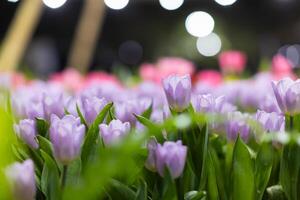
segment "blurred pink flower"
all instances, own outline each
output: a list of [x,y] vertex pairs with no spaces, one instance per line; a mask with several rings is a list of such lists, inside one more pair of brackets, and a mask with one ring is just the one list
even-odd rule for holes
[[144,80],[158,82],[160,81],[160,77],[157,69],[155,66],[155,65],[149,63],[145,63],[140,66],[139,73],[142,79]]
[[240,73],[244,70],[247,59],[246,55],[242,52],[238,51],[223,51],[219,56],[219,65],[223,72],[228,73]]
[[288,59],[283,56],[279,54],[278,54],[274,56],[272,60],[272,67],[271,71],[274,79],[277,80],[287,77],[289,77],[293,79],[296,79],[296,75],[293,72],[292,68],[292,64]]
[[221,84],[223,80],[222,74],[218,71],[214,70],[203,70],[199,72],[194,76],[193,81],[195,83],[202,83],[206,84],[210,86],[217,86]]
[[182,76],[187,75],[187,74],[191,76],[194,74],[195,68],[194,64],[191,62],[182,58],[172,57],[166,57],[158,60],[156,64],[152,64],[146,63],[142,65],[141,66],[139,72],[143,80],[152,81],[157,83],[160,84],[162,79],[167,77],[170,75],[175,75]]
[[86,88],[91,86],[95,86],[101,84],[110,84],[118,86],[121,86],[121,84],[117,77],[114,75],[102,71],[99,71],[95,72],[91,72],[88,74],[87,75],[84,81],[84,83],[83,87]]
[[0,85],[1,87],[12,88],[14,89],[19,87],[20,86],[24,85],[28,82],[27,81],[23,74],[16,72],[1,72],[0,75]]
[[164,78],[170,75],[174,75],[183,76],[188,74],[191,76],[192,76],[195,70],[195,67],[193,63],[189,61],[182,58],[172,57],[167,57],[159,59],[156,65],[160,74],[162,78]]
[[54,73],[54,74],[50,76],[50,82],[60,85],[67,89],[67,90],[76,91],[80,90],[82,87],[83,81],[84,79],[82,75],[76,70],[72,68],[68,68],[63,71],[58,73]]

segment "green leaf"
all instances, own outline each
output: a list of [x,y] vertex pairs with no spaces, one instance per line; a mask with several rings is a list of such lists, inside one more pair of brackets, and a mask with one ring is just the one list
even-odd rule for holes
[[300,160],[299,154],[300,156],[300,147],[295,143],[290,143],[284,146],[281,158],[280,169],[280,182],[285,193],[289,200],[295,200],[300,198],[299,185],[298,187],[299,181]]
[[127,200],[135,199],[136,196],[134,191],[128,187],[128,186],[121,182],[117,180],[113,179],[110,182],[110,187],[111,185],[112,192],[110,192],[112,199],[129,199]]
[[88,127],[88,125],[79,107],[77,103],[76,106],[76,110],[78,115],[80,119],[82,124],[84,124],[87,129]]
[[145,118],[150,119],[152,112],[153,108],[153,104],[151,102],[151,105],[143,112],[141,116],[143,116]]
[[44,137],[43,137],[39,135],[37,137],[39,144],[40,149],[42,149],[44,151],[53,158],[53,154],[52,145],[50,141]]
[[69,184],[75,185],[79,183],[79,180],[81,172],[81,160],[79,156],[78,158],[71,162],[68,166],[66,177],[66,185],[71,185]]
[[97,151],[96,150],[97,144],[97,140],[99,136],[99,124],[103,122],[108,112],[113,105],[113,103],[110,103],[106,105],[98,115],[90,127],[87,133],[86,134],[85,140],[82,149],[81,159],[82,161],[82,168],[85,169],[85,167],[88,161],[92,159],[93,156],[94,158],[93,152]]
[[161,131],[159,127],[160,126],[158,126],[150,120],[146,118],[145,117],[140,115],[135,115],[134,113],[134,115],[141,124],[142,124],[149,129],[150,132],[158,136],[162,134],[160,134],[161,132]]
[[42,191],[47,197],[47,199],[52,200],[60,200],[61,198],[61,193],[59,179],[59,172],[54,160],[45,152],[42,150],[40,150],[40,151],[45,163],[44,166],[42,173],[41,180],[41,185]]
[[246,145],[244,143],[240,138],[239,135],[237,139],[238,140],[236,140],[233,153],[232,168],[232,200],[255,200],[255,183],[254,174],[253,161],[251,160],[251,156]]
[[108,112],[108,116],[107,117],[106,122],[108,125],[111,121],[116,119],[116,118],[113,111],[113,106]]
[[207,158],[207,180],[208,178],[207,184],[208,198],[211,200],[217,200],[219,199],[219,195],[217,182],[218,182],[215,170],[214,164],[212,158],[211,154],[209,151]]
[[169,172],[168,168],[165,168],[163,183],[162,198],[163,199],[173,200],[177,199],[177,195],[175,182],[171,176],[170,172]]
[[199,191],[201,192],[195,191],[190,191],[186,193],[184,197],[184,200],[206,200],[206,192],[204,191]]
[[256,198],[257,200],[261,200],[263,196],[265,190],[269,181],[272,169],[274,153],[271,144],[265,143],[261,144],[261,145],[256,158],[255,163],[255,176],[256,194]]
[[49,123],[45,120],[40,118],[36,118],[36,126],[38,134],[38,135],[42,135],[40,136],[46,137],[47,135],[47,134],[49,127]]
[[138,188],[136,195],[135,200],[147,200],[147,183],[145,181],[141,180],[140,183],[140,184]]
[[207,124],[205,124],[200,133],[200,135],[198,139],[198,144],[201,144],[201,148],[202,156],[201,173],[199,189],[199,191],[201,191],[205,189],[206,180],[207,178],[206,167],[206,163],[208,151],[208,128]]

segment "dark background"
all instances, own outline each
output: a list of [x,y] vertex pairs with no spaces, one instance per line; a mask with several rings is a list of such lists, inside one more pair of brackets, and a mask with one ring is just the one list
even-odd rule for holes
[[[98,41],[92,64],[90,69],[103,69],[110,71],[117,66],[134,69],[143,62],[154,62],[161,56],[178,56],[192,60],[199,69],[210,68],[218,68],[217,57],[204,57],[199,54],[196,48],[196,39],[187,33],[184,25],[186,17],[193,11],[205,11],[211,14],[216,22],[214,32],[219,34],[222,40],[222,50],[235,49],[245,51],[248,56],[248,70],[254,72],[264,58],[270,59],[283,45],[292,45],[300,43],[300,0],[238,0],[235,4],[226,7],[218,4],[212,0],[185,0],[184,4],[177,10],[169,11],[162,8],[157,0],[131,0],[123,10],[114,10],[107,8],[101,34]],[[40,21],[22,62],[23,67],[30,66],[33,71],[42,65],[53,67],[52,70],[60,70],[65,67],[68,54],[83,3],[83,0],[68,0],[62,7],[55,9],[45,7]],[[0,0],[0,42],[1,42],[19,4]],[[125,55],[119,55],[120,47],[125,49]],[[40,49],[45,49],[46,55],[44,60]],[[125,43],[127,41],[135,41]]]

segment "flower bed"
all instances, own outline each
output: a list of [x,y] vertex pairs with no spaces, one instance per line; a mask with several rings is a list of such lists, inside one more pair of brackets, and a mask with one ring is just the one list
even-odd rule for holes
[[[2,90],[1,97],[4,108],[1,112],[10,126],[13,120],[14,134],[7,131],[8,147],[6,154],[8,163],[15,162],[6,167],[5,172],[11,186],[12,196],[18,199],[154,199],[250,199],[285,199],[294,200],[300,197],[299,186],[300,154],[300,80],[295,81],[285,76],[296,78],[286,60],[279,56],[274,58],[272,71],[258,74],[252,78],[241,80],[223,81],[228,74],[239,74],[243,70],[246,57],[235,52],[229,52],[220,56],[223,75],[215,71],[203,71],[195,75],[193,65],[180,59],[165,59],[155,65],[149,64],[143,65],[140,71],[144,81],[131,87],[125,86],[115,76],[100,72],[95,72],[84,77],[72,70],[54,75],[47,81],[27,81],[14,75],[2,75]],[[7,100],[7,88],[12,92]],[[167,65],[176,66],[169,70]]]

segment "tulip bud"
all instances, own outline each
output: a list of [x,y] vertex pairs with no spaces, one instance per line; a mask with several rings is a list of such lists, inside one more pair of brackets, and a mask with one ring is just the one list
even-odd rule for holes
[[215,98],[210,94],[206,94],[208,95],[202,95],[194,96],[192,99],[192,104],[195,109],[197,112],[206,113],[212,113],[221,112],[222,110],[222,108],[225,103],[225,98],[226,97],[222,96]]
[[168,141],[161,145],[159,143],[156,149],[156,166],[158,173],[162,176],[164,176],[165,169],[167,168],[169,171],[173,179],[178,178],[182,173],[184,169],[187,153],[187,147],[183,145],[181,141],[173,142]]
[[53,145],[55,158],[63,164],[68,164],[79,156],[84,137],[85,131],[85,126],[80,123],[80,118],[76,118],[71,115],[67,115],[60,119],[56,115],[52,115],[51,118],[50,135],[50,139]]
[[187,108],[189,105],[191,98],[191,79],[189,75],[184,76],[180,77],[181,76],[173,75],[175,76],[170,76],[164,79],[163,80],[163,85],[166,96],[170,107],[175,110],[175,111],[180,112]]
[[44,111],[45,117],[46,119],[50,119],[50,116],[53,114],[57,115],[58,117],[62,117],[64,114],[64,103],[63,94],[61,93],[56,94],[56,93],[49,95],[51,94],[45,94],[44,92],[43,101],[42,99]]
[[110,125],[102,124],[99,125],[100,135],[101,136],[103,140],[105,145],[110,145],[119,141],[129,133],[130,129],[130,123],[128,122],[123,123],[119,120],[113,120],[108,124]]
[[272,85],[275,96],[278,104],[282,112],[286,114],[290,114],[294,115],[295,114],[300,113],[300,79],[294,81],[289,78],[285,78],[277,82],[273,81],[272,80]]
[[7,167],[5,173],[11,185],[14,198],[14,199],[19,200],[33,200],[35,199],[36,189],[35,182],[34,165],[32,161],[33,160],[26,160],[22,163],[17,162]]
[[100,98],[93,96],[95,97],[90,98],[86,98],[84,99],[82,104],[83,108],[84,115],[87,122],[89,124],[93,123],[93,122],[97,116],[101,111],[107,103],[107,102],[104,98]]
[[274,112],[270,113],[266,113],[268,112],[258,110],[256,114],[255,118],[262,126],[266,132],[284,132],[285,120],[284,116]]
[[158,143],[157,142],[155,138],[155,137],[151,138],[150,138],[147,144],[148,153],[148,157],[145,164],[145,167],[151,171],[155,172],[156,170],[156,151]]
[[14,127],[14,129],[17,135],[27,144],[31,147],[31,148],[36,149],[38,148],[38,144],[36,140],[36,136],[37,134],[35,121],[31,119],[24,119],[19,122],[19,124],[15,124]]
[[243,114],[240,112],[237,111],[229,113],[228,112],[226,126],[227,137],[232,140],[235,140],[239,134],[242,139],[244,140],[248,140],[250,135],[250,127],[248,124],[249,119],[250,121],[250,116],[247,114]]

